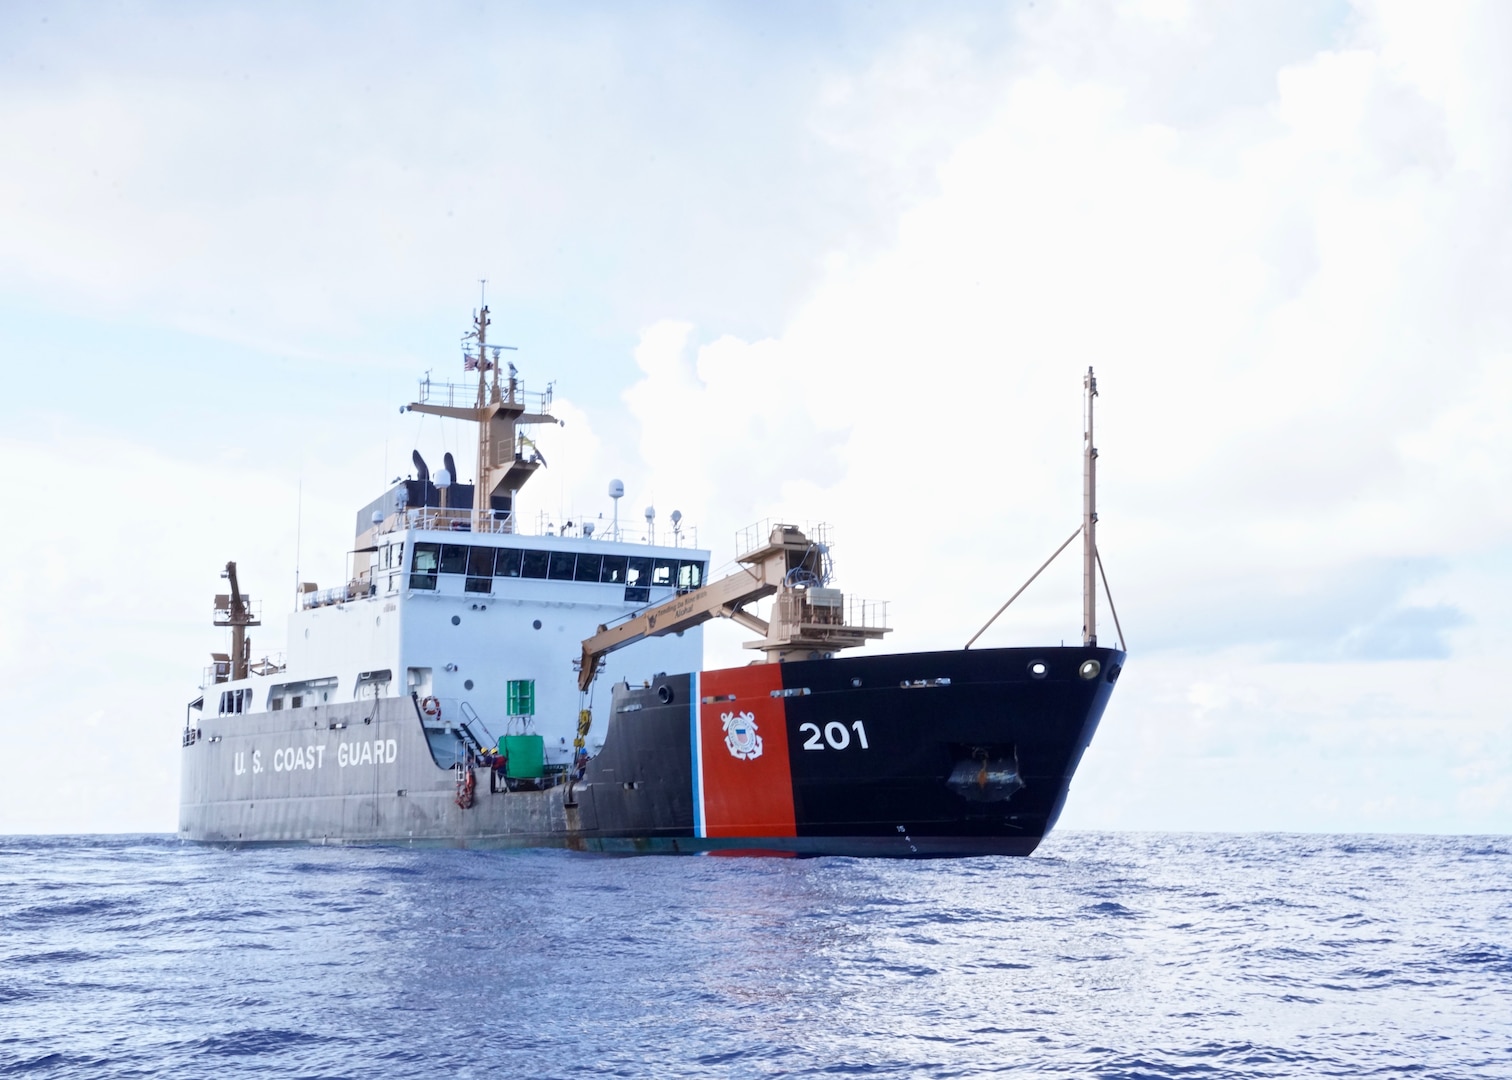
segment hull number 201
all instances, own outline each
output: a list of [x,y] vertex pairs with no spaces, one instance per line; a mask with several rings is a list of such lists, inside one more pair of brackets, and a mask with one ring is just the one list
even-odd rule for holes
[[799,734],[807,733],[807,738],[803,743],[803,750],[823,751],[827,748],[835,750],[845,750],[852,744],[852,731],[861,750],[869,750],[869,745],[863,721],[857,720],[852,723],[849,728],[837,721],[828,722],[822,730],[818,724],[806,722],[799,725]]

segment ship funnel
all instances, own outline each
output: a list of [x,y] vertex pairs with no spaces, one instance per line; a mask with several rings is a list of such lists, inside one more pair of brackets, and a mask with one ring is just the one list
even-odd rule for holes
[[418,450],[412,451],[412,460],[416,468],[418,480],[423,484],[428,482],[430,478],[429,468]]

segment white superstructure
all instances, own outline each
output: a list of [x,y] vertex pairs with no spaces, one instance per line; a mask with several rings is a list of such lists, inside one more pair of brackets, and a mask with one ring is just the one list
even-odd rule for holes
[[[217,625],[233,627],[232,653],[214,654],[203,685],[202,716],[227,716],[399,697],[421,701],[437,764],[444,764],[473,742],[491,747],[505,734],[542,735],[546,766],[567,767],[578,749],[596,753],[604,731],[579,731],[582,711],[593,703],[578,688],[574,670],[584,639],[628,616],[705,584],[709,552],[677,545],[640,544],[623,538],[618,526],[596,537],[590,525],[539,537],[522,534],[514,509],[518,491],[544,463],[522,426],[550,423],[551,392],[526,394],[512,364],[501,379],[499,347],[487,345],[488,308],[483,307],[463,345],[467,369],[479,372],[476,387],[423,381],[408,411],[478,422],[477,478],[464,485],[450,453],[434,475],[416,451],[416,476],[400,481],[358,513],[350,581],[332,590],[302,584],[298,609],[289,616],[285,662],[252,662],[243,628],[260,624],[246,598],[237,594],[234,563],[227,567],[233,593],[217,598]],[[603,665],[609,676],[599,686],[631,678],[637,685],[653,672],[697,670],[702,660],[702,630],[697,627],[640,642]]]
[[[279,710],[373,698],[414,695],[436,699],[438,729],[452,729],[460,720],[481,719],[476,735],[485,742],[521,729],[544,736],[547,764],[569,763],[581,704],[574,669],[582,641],[601,627],[702,583],[707,567],[707,551],[592,538],[447,531],[415,527],[424,510],[392,515],[375,538],[372,560],[344,590],[308,593],[300,610],[290,615],[285,665],[248,665],[247,676],[207,684],[204,708],[209,714]],[[697,670],[702,661],[702,628],[695,627],[665,638],[650,638],[606,660],[603,685],[656,672]],[[588,736],[588,751],[596,752],[596,732]]]

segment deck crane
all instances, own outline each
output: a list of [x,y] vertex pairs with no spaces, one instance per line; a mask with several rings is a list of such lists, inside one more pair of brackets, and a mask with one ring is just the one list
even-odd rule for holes
[[[579,689],[588,691],[607,654],[643,638],[680,632],[717,617],[728,618],[763,637],[744,646],[762,651],[765,663],[828,657],[837,650],[860,646],[889,632],[885,626],[875,625],[866,606],[853,603],[850,615],[858,621],[848,622],[843,592],[826,586],[826,547],[794,526],[779,524],[772,528],[766,543],[737,557],[741,568],[724,577],[638,613],[613,626],[600,625],[596,633],[583,641],[578,667]],[[769,622],[744,609],[747,605],[775,594],[776,598]]]
[[[226,569],[221,575],[229,581],[230,594],[215,595],[214,625],[220,627],[230,627],[232,631],[232,645],[229,660],[229,676],[233,681],[248,678],[251,640],[246,637],[246,628],[261,625],[260,620],[249,606],[250,598],[240,592],[235,561],[226,563]],[[218,665],[222,663],[221,654],[214,657]]]

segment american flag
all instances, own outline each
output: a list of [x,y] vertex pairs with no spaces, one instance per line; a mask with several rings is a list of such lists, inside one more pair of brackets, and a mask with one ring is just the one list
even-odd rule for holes
[[470,372],[478,370],[479,365],[477,357],[470,354],[464,354],[464,370]]

